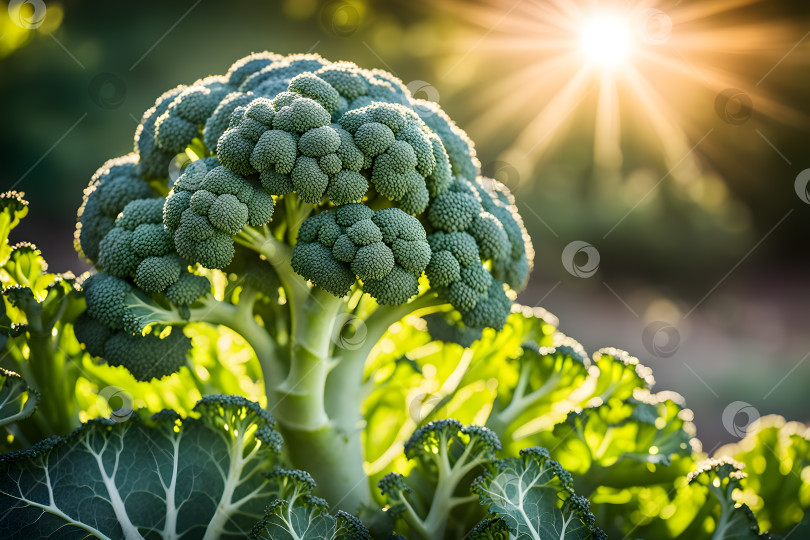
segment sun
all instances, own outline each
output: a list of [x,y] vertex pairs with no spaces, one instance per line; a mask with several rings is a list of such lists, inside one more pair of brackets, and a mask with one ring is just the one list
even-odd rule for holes
[[609,68],[618,66],[626,62],[630,56],[632,41],[631,26],[627,18],[619,14],[607,13],[601,13],[590,17],[584,20],[580,32],[580,43],[582,52],[588,62],[600,67]]

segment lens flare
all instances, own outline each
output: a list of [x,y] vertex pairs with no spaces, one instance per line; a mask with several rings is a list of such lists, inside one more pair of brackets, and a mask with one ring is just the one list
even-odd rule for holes
[[583,23],[580,35],[581,49],[587,61],[591,62],[600,67],[614,67],[628,60],[631,48],[631,26],[625,17],[618,14],[599,14],[587,19]]

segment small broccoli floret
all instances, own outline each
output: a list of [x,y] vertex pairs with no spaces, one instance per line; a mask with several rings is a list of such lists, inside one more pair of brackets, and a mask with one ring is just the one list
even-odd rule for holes
[[253,226],[262,226],[271,219],[274,211],[274,200],[256,181],[245,178],[220,165],[216,158],[206,158],[191,163],[178,180],[165,202],[163,213],[163,224],[173,235],[175,246],[180,256],[189,261],[199,263],[208,268],[224,268],[232,261],[235,251],[232,236],[240,232],[248,223]]
[[85,312],[74,321],[74,332],[77,340],[85,344],[87,351],[92,355],[98,357],[104,357],[105,353],[105,344],[110,337],[115,331],[108,326],[95,319]]
[[465,231],[477,216],[482,213],[481,204],[472,196],[464,193],[450,192],[437,197],[430,206],[428,213],[428,217],[432,225],[439,230],[447,232]]
[[155,128],[158,118],[166,112],[173,100],[188,87],[181,85],[162,94],[156,101],[154,106],[144,112],[141,121],[136,130],[134,143],[135,149],[140,158],[141,173],[148,177],[167,177],[169,163],[176,153],[166,150],[157,144],[155,138]]
[[222,100],[233,88],[227,85],[227,78],[220,76],[212,76],[198,81],[178,94],[155,122],[155,143],[164,151],[175,154],[181,152],[191,143],[193,139],[201,134],[201,127],[212,114]]
[[336,296],[345,296],[355,281],[355,276],[348,267],[333,256],[331,250],[326,246],[317,242],[308,243],[299,241],[293,250],[292,267],[296,272],[332,294]]
[[162,199],[152,198],[132,201],[124,208],[115,225],[100,243],[98,265],[107,274],[120,278],[132,278],[137,286],[148,293],[160,293],[177,280],[185,265],[180,260],[174,251],[174,244],[171,233],[165,229],[162,223]]
[[162,338],[156,335],[134,336],[125,332],[114,332],[105,343],[104,349],[106,362],[113,366],[124,366],[138,381],[148,381],[152,379],[159,379],[177,372],[182,366],[186,365],[186,356],[191,347],[191,340],[179,330],[174,330],[167,336]]
[[258,53],[253,53],[235,62],[229,69],[225,76],[229,84],[235,87],[239,87],[248,77],[274,63],[284,59],[284,56],[265,51]]
[[116,218],[128,203],[134,200],[155,197],[148,184],[140,177],[140,165],[136,153],[107,161],[94,175],[84,193],[83,201],[78,213],[77,227],[75,232],[76,248],[81,254],[95,264],[99,256],[99,244],[115,224]]
[[84,291],[87,302],[87,311],[90,316],[113,329],[122,329],[125,310],[125,299],[132,287],[124,280],[103,273],[99,273],[90,276],[83,284]]
[[137,268],[134,279],[137,286],[142,290],[148,293],[157,293],[162,292],[169,286],[177,281],[184,268],[184,264],[176,254],[172,253],[164,256],[153,256],[147,257],[141,261]]
[[316,75],[309,73],[303,73],[291,79],[288,90],[312,99],[317,102],[330,113],[336,109],[338,105],[338,92],[328,83]]
[[[383,209],[375,213],[362,204],[352,203],[308,218],[299,229],[298,242],[293,251],[293,267],[299,274],[338,296],[344,295],[355,281],[355,276],[363,281],[365,291],[382,304],[402,304],[418,293],[418,279],[430,260],[430,250],[422,224],[415,218],[396,208]],[[323,260],[307,262],[308,258],[322,254]],[[328,284],[324,286],[318,279],[325,279]]]
[[416,110],[428,127],[440,137],[447,154],[453,175],[457,175],[472,181],[480,174],[480,163],[477,158],[473,143],[463,131],[459,129],[456,125],[436,103],[429,101],[412,99],[411,104],[417,105]]
[[180,276],[175,282],[167,287],[165,293],[168,300],[174,304],[180,306],[192,304],[196,300],[210,292],[211,285],[208,279],[202,276],[184,272]]

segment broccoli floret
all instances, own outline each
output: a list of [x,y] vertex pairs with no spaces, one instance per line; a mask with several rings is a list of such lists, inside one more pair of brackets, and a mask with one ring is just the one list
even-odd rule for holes
[[411,103],[416,106],[416,110],[428,127],[440,137],[447,154],[453,175],[457,175],[473,181],[480,173],[480,163],[477,158],[473,143],[463,131],[459,129],[456,125],[436,103],[429,101],[412,99]]
[[191,262],[198,263],[208,268],[223,268],[230,263],[235,252],[232,236],[238,233],[247,225],[260,226],[271,220],[274,210],[274,200],[255,180],[249,180],[218,164],[217,158],[208,158],[192,162],[177,181],[165,202],[162,222],[173,235],[176,249],[180,256]]
[[155,126],[158,118],[166,112],[173,100],[188,87],[181,85],[162,94],[156,101],[154,106],[144,112],[141,121],[136,130],[134,143],[135,151],[140,158],[140,167],[142,174],[148,177],[167,177],[169,163],[176,153],[164,149],[157,144],[155,138]]
[[124,366],[138,381],[148,381],[152,379],[159,379],[177,372],[182,366],[186,365],[186,356],[191,347],[191,340],[179,330],[174,330],[167,336],[162,338],[156,335],[134,336],[125,332],[115,332],[107,340],[104,346],[104,357],[108,364],[115,366]]
[[75,232],[76,248],[86,258],[95,264],[99,257],[99,245],[108,232],[115,226],[116,218],[128,203],[137,199],[153,198],[154,194],[146,181],[141,178],[139,158],[137,154],[130,154],[106,162],[93,176],[88,186],[85,190],[82,204],[78,212],[77,226]]
[[180,276],[175,282],[167,287],[165,293],[168,300],[174,304],[180,306],[192,304],[196,300],[210,292],[211,285],[208,279],[202,276],[184,272]]
[[158,293],[163,291],[178,280],[185,266],[179,257],[175,253],[162,256],[152,256],[144,258],[140,263],[137,268],[134,279],[137,286],[142,290],[149,293]]
[[211,76],[196,82],[178,94],[171,102],[165,111],[155,120],[155,143],[164,151],[175,154],[183,151],[200,133],[200,128],[212,114],[222,100],[233,88],[227,85],[227,77]]
[[119,329],[123,328],[124,315],[126,310],[125,300],[132,287],[125,281],[104,273],[99,273],[90,276],[83,285],[89,315],[112,329]]
[[120,278],[131,278],[139,288],[149,293],[160,293],[177,280],[185,266],[174,252],[174,244],[171,233],[165,229],[162,223],[162,199],[152,198],[132,201],[123,209],[114,226],[100,243],[98,265],[107,274]]
[[229,84],[237,88],[251,75],[276,62],[283,60],[284,56],[265,51],[258,53],[254,53],[235,62],[229,69],[225,76]]
[[105,353],[105,344],[110,337],[115,331],[108,326],[100,322],[85,312],[80,315],[74,322],[74,332],[77,340],[85,344],[86,350],[92,355],[98,357],[104,357]]
[[[430,248],[422,225],[417,219],[396,208],[383,209],[375,213],[362,204],[352,203],[308,218],[299,229],[298,242],[293,251],[293,268],[302,276],[338,296],[346,294],[356,278],[364,282],[364,290],[382,304],[394,305],[404,303],[418,293],[418,279],[430,260]],[[306,259],[319,256],[323,258],[309,263]]]
[[315,74],[307,73],[303,73],[291,79],[288,89],[289,91],[298,93],[317,102],[330,113],[336,109],[338,105],[338,92],[329,84]]

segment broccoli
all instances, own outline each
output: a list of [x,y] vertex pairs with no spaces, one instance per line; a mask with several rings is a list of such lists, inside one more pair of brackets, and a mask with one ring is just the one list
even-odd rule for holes
[[[434,104],[429,115],[398,79],[380,70],[365,70],[347,62],[332,63],[314,54],[284,56],[263,52],[238,60],[224,75],[213,75],[164,93],[144,115],[136,132],[134,153],[106,164],[92,180],[79,215],[77,245],[99,272],[84,281],[87,313],[75,328],[88,352],[129,369],[137,379],[161,378],[185,365],[175,352],[163,362],[116,357],[126,344],[135,350],[150,343],[187,351],[181,328],[196,321],[230,327],[245,338],[260,359],[268,399],[291,446],[331,448],[332,456],[293,451],[293,463],[310,469],[328,500],[339,500],[345,493],[344,507],[353,509],[372,498],[369,488],[336,483],[330,471],[337,461],[360,475],[362,460],[358,439],[342,435],[359,421],[361,393],[346,400],[342,388],[363,378],[363,364],[389,327],[409,314],[454,311],[461,317],[453,323],[474,333],[504,327],[514,293],[524,287],[533,257],[532,247],[508,190],[496,181],[477,176],[480,168],[470,139]],[[355,347],[336,337],[346,316],[361,320],[365,338]],[[169,160],[182,153],[190,162],[172,185],[167,177]],[[314,445],[313,437],[330,442]]]

